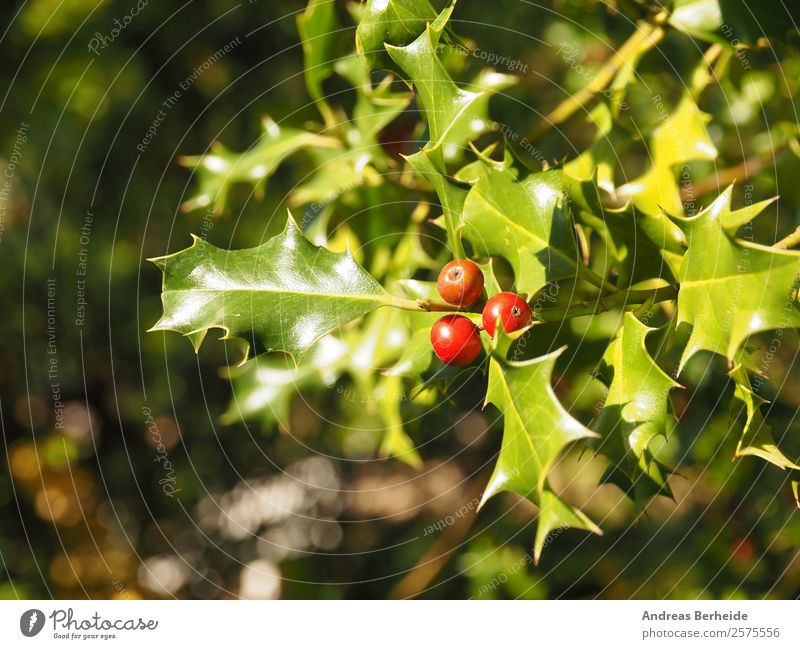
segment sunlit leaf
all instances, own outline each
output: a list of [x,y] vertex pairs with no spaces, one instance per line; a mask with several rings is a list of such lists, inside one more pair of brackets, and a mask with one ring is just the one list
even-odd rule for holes
[[576,246],[572,219],[567,204],[560,171],[534,172],[510,170],[507,165],[482,162],[481,174],[469,191],[464,201],[461,223],[462,233],[479,256],[501,256],[507,259],[514,271],[517,291],[529,297],[548,282],[574,276],[579,273],[580,258]]
[[[490,362],[486,402],[494,405],[503,414],[504,430],[502,444],[495,468],[483,495],[482,502],[503,491],[513,491],[540,505],[543,531],[537,534],[536,546],[537,558],[548,532],[559,527],[576,527],[598,531],[587,518],[556,497],[547,486],[547,476],[566,447],[578,440],[597,437],[597,434],[584,427],[565,410],[554,393],[551,383],[554,365],[562,349],[544,356],[523,362],[505,360],[493,353]],[[501,330],[500,338],[505,337]]]
[[310,244],[290,216],[283,233],[252,249],[234,251],[222,250],[197,237],[189,249],[153,260],[164,273],[162,300],[165,313],[152,330],[172,330],[189,336],[197,349],[210,328],[222,328],[226,338],[240,337],[258,350],[285,351],[298,359],[322,336],[376,308],[390,303],[391,299],[378,282],[358,265],[349,252],[337,254]]
[[681,369],[697,351],[707,350],[732,358],[750,335],[761,331],[800,327],[800,304],[796,298],[800,281],[800,253],[773,248],[735,239],[725,230],[725,225],[740,221],[731,210],[732,188],[728,189],[709,206],[695,217],[680,221],[688,240],[688,250],[681,264],[678,303],[678,320],[692,324],[691,336],[681,359]]
[[734,397],[741,402],[738,408],[734,407],[733,416],[738,419],[742,414],[744,419],[743,431],[735,452],[736,457],[747,456],[756,456],[784,469],[793,469],[800,470],[800,465],[790,460],[777,446],[774,440],[772,428],[765,422],[760,407],[768,402],[754,392],[746,369],[740,365],[736,365],[729,373],[735,384]]
[[[392,60],[386,53],[384,44],[395,46],[404,46],[409,44],[425,31],[427,24],[436,18],[437,12],[428,0],[368,0],[356,32],[356,41],[358,52],[364,56],[368,62],[370,69],[384,68],[395,69]],[[447,39],[453,39],[449,29]]]
[[680,386],[659,367],[650,355],[645,345],[645,337],[653,330],[638,320],[634,314],[628,312],[616,337],[610,344],[604,356],[604,361],[611,374],[609,389],[602,411],[593,427],[604,438],[597,448],[612,460],[605,478],[616,484],[639,502],[644,503],[651,497],[660,493],[670,495],[665,470],[654,458],[649,445],[657,436],[666,439],[676,422],[670,411],[669,390]]
[[618,188],[618,194],[623,197],[632,199],[637,208],[648,214],[656,214],[663,210],[671,214],[682,215],[684,210],[676,177],[678,165],[695,160],[714,160],[717,155],[717,150],[710,138],[706,126],[711,117],[700,111],[689,94],[685,94],[672,114],[663,114],[661,123],[653,130],[649,143],[650,167],[644,175]]
[[404,47],[386,45],[388,53],[410,78],[418,94],[429,131],[429,141],[424,148],[439,171],[443,171],[444,145],[457,148],[466,146],[466,142],[487,129],[487,93],[504,87],[508,81],[504,74],[495,82],[491,82],[494,77],[485,77],[473,91],[457,86],[442,63],[436,51],[453,7],[449,5],[424,31],[416,40]]
[[237,183],[249,184],[262,193],[268,180],[282,161],[300,149],[312,147],[325,148],[334,148],[342,146],[337,139],[294,128],[282,128],[267,117],[263,121],[263,132],[257,143],[244,154],[230,151],[220,143],[215,143],[209,153],[197,156],[184,156],[180,163],[196,172],[199,186],[197,193],[182,204],[182,210],[187,211],[202,208],[211,208],[217,214],[223,211],[227,195],[231,186]]

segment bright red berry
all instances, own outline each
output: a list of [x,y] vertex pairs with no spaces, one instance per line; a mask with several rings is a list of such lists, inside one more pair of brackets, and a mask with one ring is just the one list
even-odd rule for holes
[[474,303],[480,296],[484,287],[484,276],[479,267],[473,261],[462,259],[449,262],[443,267],[438,277],[437,286],[440,295],[447,303],[459,306],[464,306]]
[[476,326],[466,317],[459,315],[451,314],[440,318],[433,326],[431,332],[431,343],[438,358],[447,365],[462,366],[467,365],[476,359],[481,350],[480,334]]
[[489,335],[493,337],[495,333],[497,321],[499,317],[506,333],[521,329],[532,323],[532,313],[530,307],[519,295],[509,292],[501,292],[489,299],[484,308],[482,315],[482,320],[484,328]]

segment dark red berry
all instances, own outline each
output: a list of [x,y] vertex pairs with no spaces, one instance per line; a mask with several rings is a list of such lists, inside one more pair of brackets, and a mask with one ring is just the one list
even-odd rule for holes
[[532,323],[532,313],[530,307],[519,295],[509,292],[501,292],[489,299],[484,307],[482,318],[484,329],[493,337],[495,333],[497,321],[499,317],[506,333],[521,329]]
[[464,306],[474,303],[481,295],[484,285],[484,279],[482,271],[473,261],[461,259],[452,261],[445,265],[438,276],[437,287],[440,295],[447,303],[459,306]]
[[438,358],[447,365],[462,366],[467,365],[476,359],[481,350],[480,334],[476,326],[466,317],[459,315],[451,314],[440,318],[433,326],[431,332],[431,343]]

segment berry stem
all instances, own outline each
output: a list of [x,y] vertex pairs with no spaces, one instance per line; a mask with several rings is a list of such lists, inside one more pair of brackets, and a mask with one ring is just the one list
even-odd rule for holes
[[433,301],[428,299],[416,299],[416,300],[404,298],[397,296],[389,296],[388,304],[393,307],[405,310],[421,312],[461,312],[476,313],[468,307],[457,307],[453,305],[442,302]]

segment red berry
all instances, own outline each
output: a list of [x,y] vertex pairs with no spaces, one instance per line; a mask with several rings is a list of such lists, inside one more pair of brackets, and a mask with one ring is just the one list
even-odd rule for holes
[[482,318],[484,329],[493,337],[495,333],[497,320],[500,318],[506,333],[521,329],[532,323],[532,313],[530,307],[519,295],[509,292],[501,292],[489,299],[484,307]]
[[445,265],[438,276],[437,287],[440,295],[447,303],[459,306],[464,306],[474,303],[481,295],[484,285],[484,277],[479,267],[471,261],[462,259],[452,261]]
[[478,329],[468,318],[460,315],[451,314],[440,318],[433,326],[431,332],[431,343],[438,358],[447,365],[464,366],[475,360],[479,354],[482,346]]

